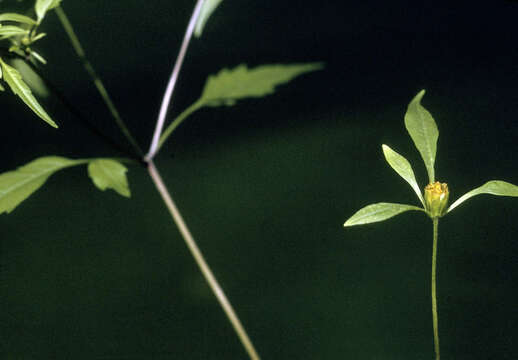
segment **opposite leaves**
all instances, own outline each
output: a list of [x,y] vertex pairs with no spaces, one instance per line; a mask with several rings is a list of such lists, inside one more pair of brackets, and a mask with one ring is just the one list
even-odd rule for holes
[[0,215],[4,212],[9,213],[43,185],[51,175],[58,171],[68,167],[90,163],[89,169],[89,173],[95,185],[100,189],[112,188],[120,194],[126,197],[130,196],[127,180],[125,175],[126,169],[123,165],[114,160],[108,159],[80,159],[74,160],[62,157],[54,156],[49,156],[36,159],[16,170],[7,172],[0,174]]

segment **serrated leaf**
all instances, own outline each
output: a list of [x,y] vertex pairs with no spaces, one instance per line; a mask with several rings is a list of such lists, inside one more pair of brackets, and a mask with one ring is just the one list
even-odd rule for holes
[[286,83],[298,76],[310,72],[322,69],[324,64],[318,63],[310,63],[306,64],[274,65],[263,65],[249,70],[246,65],[242,64],[233,69],[224,69],[215,75],[209,76],[204,88],[201,98],[198,100],[204,105],[209,106],[234,105],[237,100],[252,97],[262,97],[274,93],[276,86]]
[[462,196],[449,206],[447,212],[449,212],[462,203],[472,197],[478,195],[483,194],[487,194],[499,196],[507,196],[518,197],[518,186],[512,184],[504,181],[498,180],[492,180],[479,187],[470,191]]
[[398,153],[393,150],[387,145],[383,144],[382,147],[384,155],[386,160],[393,169],[407,182],[408,182],[415,192],[424,207],[424,202],[420,188],[417,182],[412,168],[408,160]]
[[42,23],[41,22],[47,12],[52,9],[56,7],[60,4],[61,0],[36,0],[35,6],[35,10],[37,15],[38,21],[38,23]]
[[130,192],[126,175],[127,169],[123,164],[111,159],[95,159],[88,164],[88,173],[94,184],[98,188],[103,191],[109,188],[114,190],[121,195],[125,197],[130,197]]
[[436,124],[430,113],[422,106],[420,102],[425,93],[425,90],[421,90],[409,104],[405,116],[405,126],[422,157],[426,167],[430,183],[434,183],[435,179],[434,165],[436,154],[436,148],[439,132]]
[[0,215],[4,212],[10,213],[14,209],[23,201],[42,186],[51,175],[64,168],[84,163],[84,160],[71,160],[66,158],[54,156],[49,156],[36,159],[21,167],[16,170],[7,172],[0,174]]
[[222,1],[223,0],[206,0],[203,5],[195,28],[194,34],[196,37],[200,37],[202,33],[204,27],[208,19],[212,14],[214,11]]
[[29,30],[21,28],[17,26],[11,25],[7,25],[5,26],[1,26],[0,29],[0,40],[15,36],[25,35],[29,33]]
[[3,21],[12,21],[22,23],[29,25],[35,25],[36,21],[31,18],[24,15],[19,14],[15,13],[2,13],[4,14],[0,14],[0,22]]
[[370,223],[383,221],[390,218],[407,211],[415,210],[420,211],[424,211],[424,209],[411,205],[392,203],[377,203],[366,206],[358,211],[344,223],[344,227],[366,224]]
[[0,65],[3,71],[3,77],[13,92],[14,94],[18,95],[27,106],[32,110],[42,119],[54,127],[57,128],[56,124],[45,111],[38,102],[32,94],[31,90],[23,80],[19,72],[14,68],[8,65],[0,58]]

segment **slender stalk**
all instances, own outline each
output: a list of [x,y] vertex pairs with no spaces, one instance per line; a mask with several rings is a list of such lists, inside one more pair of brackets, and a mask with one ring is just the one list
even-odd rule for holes
[[204,0],[198,0],[188,25],[172,72],[165,92],[162,101],[158,118],[156,124],[149,150],[145,157],[146,162],[154,158],[158,150],[158,144],[172,96],[175,85],[183,63],[188,46],[192,37],[193,32],[202,8]]
[[75,51],[82,63],[84,67],[92,79],[98,91],[109,110],[117,125],[139,156],[143,156],[143,152],[124,122],[107,91],[102,81],[87,58],[76,34],[69,20],[61,6],[57,6],[55,9],[59,19],[65,31],[68,36]]
[[148,161],[148,170],[151,177],[179,230],[184,240],[207,282],[217,299],[238,336],[247,353],[252,360],[259,360],[260,358],[251,341],[233,308],[204,258],[173,200],[152,160]]
[[201,103],[197,101],[197,102],[193,103],[174,119],[174,120],[166,129],[162,134],[159,141],[156,152],[158,152],[164,143],[167,139],[178,126],[189,116],[196,111],[202,107]]
[[439,343],[438,322],[437,304],[436,287],[436,276],[437,254],[438,232],[438,218],[433,218],[433,241],[432,262],[431,285],[432,308],[433,322],[434,342],[434,346],[435,350],[436,360],[440,360],[440,347]]

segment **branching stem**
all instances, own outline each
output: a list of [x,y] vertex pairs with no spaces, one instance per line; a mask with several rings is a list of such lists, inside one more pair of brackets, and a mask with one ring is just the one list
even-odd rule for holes
[[438,322],[437,304],[436,285],[436,276],[437,254],[438,232],[438,218],[433,218],[433,241],[432,262],[431,285],[432,308],[433,322],[434,344],[436,360],[440,360],[440,347],[439,343]]
[[152,160],[148,161],[148,171],[155,185],[170,213],[191,253],[210,287],[224,311],[251,360],[259,360],[260,358],[251,341],[233,308],[204,258],[173,200]]
[[84,67],[92,79],[98,91],[109,110],[117,125],[139,156],[143,156],[143,152],[124,122],[107,91],[102,81],[89,61],[86,57],[85,53],[73,28],[61,6],[57,6],[55,9],[59,19],[65,31],[68,36],[75,51],[82,63]]

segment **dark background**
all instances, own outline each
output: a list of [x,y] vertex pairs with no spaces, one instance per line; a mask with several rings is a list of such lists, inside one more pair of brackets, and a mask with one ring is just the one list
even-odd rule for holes
[[[235,65],[325,61],[325,70],[300,77],[268,98],[242,101],[233,107],[205,109],[192,116],[176,131],[156,161],[191,230],[264,359],[433,359],[433,343],[430,304],[431,222],[420,213],[407,213],[382,223],[344,229],[342,223],[363,205],[383,201],[418,204],[414,192],[384,161],[380,145],[385,142],[410,160],[421,186],[425,186],[425,168],[404,127],[403,118],[408,103],[421,88],[428,90],[422,103],[433,114],[440,131],[436,169],[438,179],[449,183],[452,200],[493,178],[517,184],[518,102],[517,1],[391,2],[237,1],[225,0],[209,21],[202,38],[192,42],[174,97],[170,120],[197,98],[208,75]],[[84,167],[68,169],[51,177],[47,184],[10,214],[0,216],[0,358],[9,359],[246,359],[244,351],[193,261],[144,168],[131,165],[128,175],[133,197],[128,200],[111,191],[100,192],[91,184]],[[483,196],[468,201],[441,221],[439,238],[438,293],[441,348],[444,359],[518,359],[518,323],[516,279],[518,275],[518,199]],[[147,149],[165,87],[194,1],[63,1],[64,7],[88,55],[138,141]],[[10,170],[42,155],[60,155],[74,158],[122,155],[86,129],[53,95],[41,102],[61,127],[56,131],[37,118],[9,90],[1,94],[0,172]],[[71,47],[54,13],[50,13],[41,29],[49,34],[34,47],[49,61],[41,70],[85,116],[120,144],[126,145]],[[2,1],[1,12],[29,8],[33,2]]]

